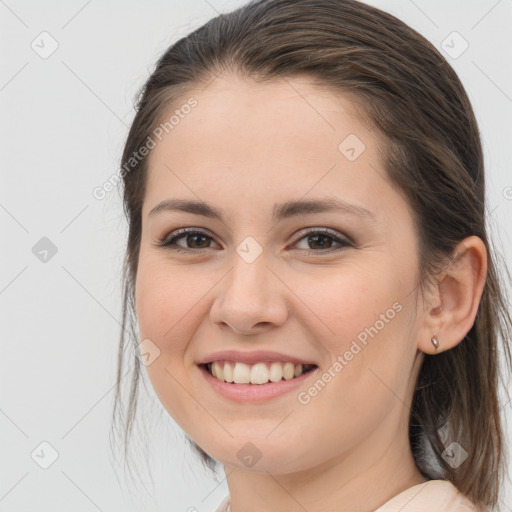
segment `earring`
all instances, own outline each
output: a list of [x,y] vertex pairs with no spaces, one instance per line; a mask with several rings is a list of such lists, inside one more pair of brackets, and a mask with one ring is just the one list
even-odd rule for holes
[[438,340],[436,335],[432,335],[434,336],[431,339],[431,341],[437,351],[438,347],[439,349],[440,344]]

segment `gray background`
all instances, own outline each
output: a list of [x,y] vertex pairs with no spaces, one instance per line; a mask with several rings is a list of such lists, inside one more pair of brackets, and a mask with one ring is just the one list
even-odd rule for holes
[[[99,201],[91,192],[115,174],[133,112],[134,97],[160,55],[171,43],[217,14],[246,2],[208,0],[123,2],[110,0],[51,2],[0,0],[0,130],[1,158],[0,221],[1,232],[0,301],[2,339],[0,365],[0,511],[212,511],[228,492],[222,473],[218,483],[204,471],[183,442],[184,437],[157,401],[150,386],[143,397],[141,429],[146,429],[151,442],[140,454],[141,473],[148,456],[153,469],[154,489],[147,473],[140,481],[154,496],[132,487],[110,455],[109,435],[121,306],[120,268],[127,228],[116,189]],[[368,1],[406,21],[439,48],[451,45],[449,59],[461,78],[475,107],[485,146],[490,223],[498,246],[511,262],[512,176],[510,170],[512,131],[511,21],[512,0],[462,1]],[[41,463],[48,462],[54,448],[59,457],[45,470],[31,456],[35,449]],[[510,481],[502,510],[512,510]],[[510,426],[511,404],[506,404],[508,440],[512,438]],[[460,55],[464,41],[451,34],[456,30],[470,46]],[[59,47],[49,56],[53,44]]]

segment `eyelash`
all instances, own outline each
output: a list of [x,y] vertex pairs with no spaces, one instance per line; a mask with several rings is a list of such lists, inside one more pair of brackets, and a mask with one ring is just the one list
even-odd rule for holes
[[[307,255],[322,255],[334,252],[337,252],[353,245],[349,240],[338,237],[335,231],[325,228],[320,229],[316,228],[303,233],[294,243],[294,244],[309,236],[318,235],[332,239],[334,242],[342,244],[341,247],[324,250],[305,250]],[[176,231],[174,236],[166,241],[166,239],[162,240],[157,244],[160,246],[181,253],[202,252],[210,248],[195,249],[191,248],[182,248],[172,247],[176,241],[186,236],[197,235],[203,235],[208,238],[213,240],[213,237],[206,234],[206,233],[195,228],[184,228]]]

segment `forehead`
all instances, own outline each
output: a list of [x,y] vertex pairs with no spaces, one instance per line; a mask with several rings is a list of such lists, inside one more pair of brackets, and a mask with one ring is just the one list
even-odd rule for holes
[[[187,196],[207,194],[221,201],[225,199],[228,192],[235,192],[250,199],[252,194],[273,195],[275,200],[303,195],[314,186],[319,193],[333,188],[348,190],[363,199],[363,191],[377,186],[375,180],[382,182],[382,176],[377,134],[370,130],[349,98],[320,87],[308,78],[278,79],[263,84],[232,75],[225,75],[214,79],[206,88],[192,88],[175,101],[164,117],[169,118],[192,98],[197,102],[193,109],[184,109],[179,121],[157,144],[151,153],[148,169],[147,194],[144,207],[146,211],[163,193],[179,191]],[[345,153],[353,148],[359,155],[349,154]]]
[[[169,118],[173,111],[186,103],[192,96],[196,102],[196,106],[180,120],[179,126],[175,126],[167,139],[174,139],[175,145],[185,143],[187,147],[191,146],[187,128],[192,128],[197,138],[194,142],[206,140],[214,144],[217,154],[226,147],[226,136],[230,135],[229,153],[231,157],[235,157],[239,148],[243,149],[245,155],[248,148],[243,146],[244,142],[276,144],[289,137],[324,140],[327,135],[326,145],[336,141],[343,133],[344,128],[359,132],[367,131],[368,127],[363,128],[361,112],[357,110],[356,105],[348,96],[335,93],[325,87],[321,87],[308,77],[282,78],[264,82],[258,82],[235,75],[223,75],[213,79],[204,87],[192,88],[175,101],[164,119]],[[311,144],[307,144],[303,149],[308,149]]]

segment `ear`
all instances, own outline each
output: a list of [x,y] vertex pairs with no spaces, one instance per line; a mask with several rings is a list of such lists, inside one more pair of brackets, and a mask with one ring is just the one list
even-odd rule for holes
[[[484,287],[487,274],[487,250],[485,244],[479,237],[470,236],[459,243],[456,248],[449,264],[438,277],[435,285],[429,292],[429,297],[427,301],[422,325],[419,330],[418,349],[427,354],[433,354],[448,350],[459,344],[473,326]],[[437,350],[431,342],[432,335],[436,335],[440,345]]]

